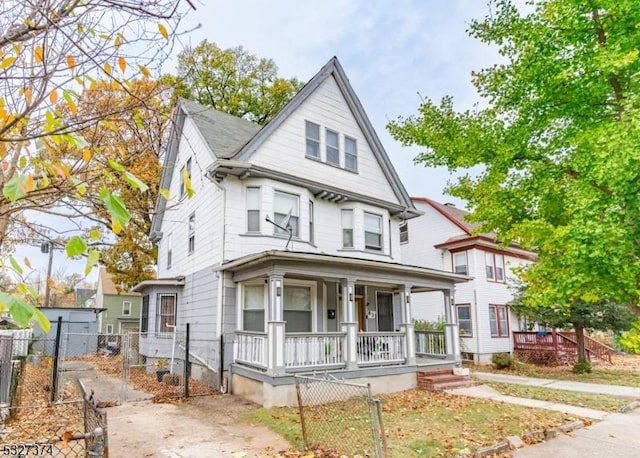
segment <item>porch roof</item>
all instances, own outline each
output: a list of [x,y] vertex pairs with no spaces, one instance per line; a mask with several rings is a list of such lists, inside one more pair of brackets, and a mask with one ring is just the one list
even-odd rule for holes
[[471,277],[441,270],[390,262],[342,256],[314,253],[270,250],[242,257],[221,265],[213,270],[233,272],[235,281],[244,281],[262,275],[272,273],[301,275],[306,276],[317,276],[336,279],[347,278],[357,281],[402,284],[411,285],[413,291],[423,291],[445,289],[451,288],[454,284],[469,281]]

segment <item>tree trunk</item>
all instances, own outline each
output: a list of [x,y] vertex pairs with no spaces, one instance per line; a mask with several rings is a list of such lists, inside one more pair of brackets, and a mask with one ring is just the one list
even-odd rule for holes
[[587,359],[585,350],[584,329],[583,325],[578,323],[574,325],[576,333],[577,352],[578,362],[582,361]]

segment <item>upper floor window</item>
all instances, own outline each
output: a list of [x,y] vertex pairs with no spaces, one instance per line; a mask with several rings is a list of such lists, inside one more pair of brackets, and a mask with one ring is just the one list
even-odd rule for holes
[[509,327],[507,311],[508,311],[507,307],[503,305],[489,305],[489,309],[490,327],[492,337],[509,337]]
[[404,221],[400,223],[399,228],[400,239],[400,243],[406,243],[409,241],[408,222]]
[[339,134],[338,133],[328,129],[326,129],[326,162],[333,165],[340,166]]
[[471,308],[470,304],[460,304],[456,305],[457,319],[458,322],[460,335],[463,336],[471,337],[473,333],[472,331],[472,327]]
[[260,206],[261,202],[260,187],[248,187],[246,191],[247,222],[247,232],[260,232]]
[[354,248],[353,231],[353,209],[345,209],[341,211],[342,229],[342,244],[343,248]]
[[180,169],[180,198],[184,197],[186,193],[185,174],[190,180],[191,174],[192,160],[190,156],[186,162],[184,166]]
[[320,126],[314,123],[305,120],[306,142],[306,155],[315,158],[320,159]]
[[468,269],[467,254],[468,253],[464,252],[453,253],[454,269],[455,273],[464,275],[468,275]]
[[345,168],[353,171],[357,171],[357,143],[355,139],[345,136]]
[[504,269],[504,258],[502,254],[500,254],[489,252],[485,252],[486,277],[488,281],[505,282]]
[[167,239],[167,268],[171,268],[172,262],[172,234],[168,234]]
[[195,213],[193,213],[189,216],[188,225],[188,253],[191,254],[195,251]]
[[157,294],[157,301],[156,305],[157,309],[156,330],[159,332],[173,332],[176,322],[177,300],[177,294]]
[[[290,228],[293,236],[298,238],[299,232],[298,224],[299,222],[299,196],[274,190],[274,222],[284,228]],[[274,225],[274,234],[287,235],[290,233]]]
[[131,314],[131,307],[132,305],[130,301],[123,301],[122,314],[124,316],[130,316]]
[[382,250],[382,217],[383,216],[364,212],[365,244],[365,249]]

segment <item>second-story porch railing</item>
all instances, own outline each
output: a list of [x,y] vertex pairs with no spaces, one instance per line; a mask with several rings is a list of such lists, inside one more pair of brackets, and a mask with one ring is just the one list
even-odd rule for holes
[[401,332],[368,332],[358,334],[356,343],[358,364],[368,364],[372,363],[379,364],[392,364],[403,363],[406,359],[405,333]]
[[296,368],[311,367],[316,368],[337,367],[341,367],[345,365],[343,350],[345,347],[345,333],[289,333],[285,335],[285,368]]
[[420,356],[426,356],[443,358],[446,357],[447,353],[444,331],[421,331],[415,330],[416,342],[416,354]]
[[268,364],[267,360],[268,342],[268,338],[266,333],[242,331],[236,331],[235,359],[236,361],[260,368],[266,369]]

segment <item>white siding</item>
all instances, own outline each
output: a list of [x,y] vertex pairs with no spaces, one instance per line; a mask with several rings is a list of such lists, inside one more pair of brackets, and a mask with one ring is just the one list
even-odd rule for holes
[[[281,125],[277,131],[272,134],[252,156],[251,162],[264,167],[307,178],[318,182],[331,184],[332,186],[395,203],[399,202],[365,139],[334,78],[330,77],[326,79],[316,91],[295,111]],[[321,161],[306,158],[305,119],[320,126],[320,141]],[[324,163],[326,156],[325,127],[340,134],[341,168]],[[357,140],[357,153],[358,173],[344,170],[344,134]]]

